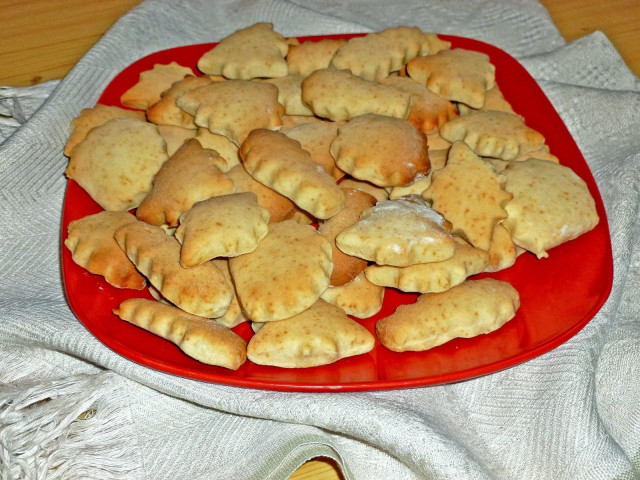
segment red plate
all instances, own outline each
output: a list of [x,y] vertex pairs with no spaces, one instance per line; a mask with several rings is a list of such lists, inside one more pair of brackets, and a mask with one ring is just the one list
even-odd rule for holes
[[[303,369],[285,369],[256,365],[248,361],[237,371],[205,365],[186,356],[173,344],[119,319],[112,312],[123,300],[141,295],[151,299],[148,292],[116,289],[74,263],[68,249],[62,247],[63,278],[68,301],[73,312],[89,331],[108,347],[132,361],[162,371],[189,378],[230,385],[282,391],[355,391],[403,388],[447,383],[477,377],[515,365],[540,355],[563,343],[578,332],[599,310],[609,295],[613,278],[613,265],[609,231],[603,203],[589,168],[566,127],[536,82],[516,60],[498,48],[479,41],[453,36],[444,36],[454,47],[486,52],[496,67],[496,79],[505,97],[517,112],[525,117],[527,124],[544,135],[552,153],[585,180],[595,201],[600,220],[597,227],[579,238],[552,249],[548,259],[538,260],[531,254],[522,255],[512,268],[488,276],[509,282],[520,292],[521,306],[515,318],[495,332],[469,339],[457,339],[425,352],[393,353],[378,343],[369,354],[341,360],[328,366]],[[175,61],[196,71],[198,58],[216,44],[212,43],[174,48],[152,54],[134,63],[116,76],[102,94],[99,103],[120,106],[119,97],[137,81],[139,73],[152,68],[155,63],[165,64]],[[101,211],[100,207],[73,181],[68,182],[63,214],[62,239],[66,239],[68,222]],[[387,289],[382,311],[374,317],[359,321],[373,333],[376,320],[392,313],[398,305],[413,302],[417,296]],[[247,340],[253,334],[246,323],[233,329]],[[303,38],[316,41],[327,36]]]

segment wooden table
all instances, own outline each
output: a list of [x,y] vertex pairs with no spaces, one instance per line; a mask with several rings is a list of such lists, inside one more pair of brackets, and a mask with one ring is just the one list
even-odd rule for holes
[[[85,0],[0,0],[0,24],[2,31],[0,38],[0,85],[23,86],[63,77],[84,54],[123,13],[138,4],[140,0],[103,0],[99,2],[89,2]],[[601,29],[614,44],[634,73],[640,75],[640,1],[634,0],[542,0],[565,39],[569,41]],[[291,476],[291,480],[333,480],[342,478],[339,468],[331,459],[316,459],[305,463]]]

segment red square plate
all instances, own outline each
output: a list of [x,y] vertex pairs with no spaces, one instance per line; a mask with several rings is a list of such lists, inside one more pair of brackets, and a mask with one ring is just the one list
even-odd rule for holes
[[[117,318],[112,312],[124,299],[139,296],[150,297],[147,291],[121,290],[110,286],[100,276],[92,275],[74,263],[68,249],[62,246],[62,269],[67,298],[72,311],[91,333],[112,350],[137,363],[168,373],[209,382],[252,388],[288,391],[355,391],[403,388],[448,383],[485,375],[520,363],[549,351],[575,335],[599,310],[609,296],[613,277],[613,265],[609,231],[603,203],[589,168],[565,125],[535,81],[517,61],[500,49],[479,41],[453,36],[441,36],[452,43],[452,48],[463,48],[487,53],[496,68],[496,79],[505,97],[530,126],[544,135],[552,153],[558,156],[562,164],[571,168],[586,182],[595,201],[600,220],[596,228],[581,237],[552,249],[548,259],[537,260],[531,253],[520,256],[512,268],[488,276],[509,282],[520,292],[521,306],[515,318],[495,332],[469,339],[457,339],[425,352],[393,353],[377,342],[371,353],[341,360],[328,366],[303,369],[286,369],[256,365],[248,361],[237,371],[206,365],[187,357],[173,344]],[[120,106],[120,96],[137,82],[139,74],[157,63],[166,64],[175,61],[196,71],[197,59],[216,44],[211,43],[174,48],[154,53],[132,64],[115,77],[99,99],[100,104]],[[64,242],[69,222],[100,211],[100,207],[73,181],[68,181],[61,233]],[[413,302],[417,296],[387,289],[382,311],[371,319],[357,320],[373,333],[376,320],[392,313],[398,305]],[[247,340],[253,335],[248,324],[244,323],[233,329]],[[301,38],[301,40],[319,40],[327,36]],[[356,35],[342,35],[337,37],[349,38]]]

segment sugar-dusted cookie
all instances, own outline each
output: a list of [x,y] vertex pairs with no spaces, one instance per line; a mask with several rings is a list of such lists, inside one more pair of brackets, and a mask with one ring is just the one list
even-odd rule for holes
[[545,139],[540,133],[526,126],[521,116],[509,113],[497,111],[477,111],[454,119],[443,126],[440,131],[441,136],[449,142],[464,141],[477,155],[498,158],[505,160],[512,160],[519,156],[541,148],[544,144]]
[[567,241],[573,239],[594,228],[599,220],[594,201],[584,181],[569,168],[544,160],[531,159],[521,162],[512,162],[503,172],[507,180],[505,188],[514,198],[505,206],[508,216],[503,223],[512,235],[514,243],[534,253],[540,258],[548,256],[547,250]]
[[346,357],[363,354],[373,350],[374,338],[367,329],[348,317],[341,309],[319,299],[314,305],[293,317],[277,322],[270,322],[263,325],[251,339],[247,348],[247,356],[253,363],[289,368],[303,368],[329,364]]
[[113,237],[135,266],[165,298],[184,311],[203,317],[214,318],[222,316],[227,310],[233,298],[232,287],[228,285],[223,273],[212,263],[208,262],[188,270],[180,265],[180,245],[174,237],[166,235],[160,227],[152,226],[140,221],[135,221],[118,229]]
[[278,101],[285,109],[287,115],[309,116],[313,116],[313,112],[302,102],[301,93],[301,85],[305,77],[300,75],[291,74],[284,77],[264,80],[274,85],[278,88]]
[[510,267],[515,263],[517,256],[516,247],[512,240],[510,233],[502,224],[497,224],[494,229],[490,247],[488,251],[489,257],[489,263],[484,271],[487,272],[496,272]]
[[238,155],[238,147],[226,137],[218,134],[212,133],[207,128],[198,128],[195,138],[199,141],[203,148],[215,150],[226,162],[226,167],[222,169],[225,173],[226,172],[241,162]]
[[376,332],[379,339],[384,346],[396,352],[407,351],[423,351],[445,343],[456,337],[468,338],[495,331],[515,316],[520,304],[518,293],[509,283],[487,278],[475,281],[467,281],[444,292],[424,294],[419,297],[417,303],[400,306],[392,316],[381,319],[376,325]]
[[328,286],[333,266],[331,244],[328,239],[319,233],[311,226],[301,225],[292,220],[270,224],[267,236],[258,244],[258,248],[252,252],[229,260],[230,269],[241,306],[251,320],[261,322],[277,321],[294,316],[312,306]]
[[191,115],[178,107],[176,103],[177,98],[185,92],[211,83],[211,79],[205,76],[197,77],[192,75],[188,75],[172,84],[170,88],[162,93],[160,100],[148,108],[147,113],[147,119],[151,122],[160,125],[169,125],[184,128],[193,129],[197,128]]
[[344,205],[344,195],[342,191],[336,184],[334,179],[312,160],[310,154],[301,147],[299,142],[288,138],[285,134],[264,129],[258,129],[253,131],[242,145],[239,152],[245,168],[255,179],[290,199],[297,205],[317,218],[326,219],[336,214]]
[[152,225],[161,225],[166,223],[170,226],[177,226],[180,215],[188,210],[197,202],[219,195],[225,195],[234,192],[234,183],[221,170],[219,166],[226,165],[226,161],[214,151],[203,149],[198,140],[192,139],[183,145],[161,168],[155,176],[152,189],[141,203],[136,212],[136,218]]
[[445,167],[448,152],[445,150],[429,150],[429,159],[432,167],[427,175],[421,174],[417,175],[411,183],[405,186],[400,186],[392,187],[389,192],[389,199],[394,200],[401,197],[414,194],[421,195],[430,185],[433,172]]
[[322,167],[325,171],[336,179],[344,177],[344,172],[338,168],[330,152],[330,145],[337,135],[339,128],[344,124],[341,122],[313,122],[300,125],[283,131],[288,137],[298,141],[303,149],[309,152],[313,161]]
[[227,172],[227,176],[233,180],[237,192],[251,192],[255,193],[259,204],[270,212],[270,222],[280,222],[295,210],[295,205],[291,200],[272,189],[255,180],[246,170],[242,164],[238,164]]
[[455,250],[455,243],[452,236],[443,228],[444,219],[427,205],[421,197],[409,196],[396,200],[379,202],[373,207],[363,212],[359,221],[341,232],[336,239],[337,247],[347,254],[369,260],[382,265],[407,266],[419,263],[438,262],[452,257]]
[[241,337],[217,322],[186,313],[172,306],[150,300],[139,298],[133,298],[124,301],[114,312],[120,318],[151,332],[176,344],[186,355],[208,365],[215,365],[234,370],[238,369],[246,360],[246,343]]
[[344,70],[325,69],[316,71],[306,78],[302,84],[302,99],[313,111],[316,115],[335,121],[347,121],[356,116],[371,113],[399,118],[408,118],[411,101],[411,95],[394,87],[364,80]]
[[367,181],[382,187],[407,185],[419,174],[427,174],[430,166],[426,136],[405,120],[373,114],[367,114],[355,118],[339,128],[338,134],[331,144],[330,151],[339,168],[356,178]]
[[431,184],[423,194],[424,198],[433,202],[432,207],[454,225],[452,233],[461,235],[476,247],[485,250],[489,249],[494,228],[497,223],[506,217],[504,205],[512,196],[503,190],[504,178],[493,170],[491,164],[475,155],[467,145],[458,141],[451,147],[446,167],[433,173]]
[[425,132],[432,132],[436,131],[445,123],[452,119],[456,116],[456,110],[453,104],[447,100],[429,90],[423,85],[407,77],[394,76],[390,76],[383,79],[379,80],[381,84],[389,85],[411,94],[412,100],[410,111],[407,120],[417,128]]
[[416,27],[397,27],[387,29],[378,33],[371,33],[365,36],[352,38],[337,50],[330,65],[340,70],[349,70],[355,75],[367,80],[379,80],[387,76],[392,72],[400,70],[403,65],[416,57],[428,53],[429,45],[423,33]]
[[127,212],[116,212],[102,211],[102,212],[70,222],[67,229],[68,235],[64,242],[65,246],[70,250],[74,262],[94,274],[103,276],[108,283],[118,288],[144,289],[146,282],[120,248],[113,237],[115,231],[123,225],[135,221],[135,217]]
[[265,128],[274,129],[282,125],[281,118],[284,113],[284,107],[278,103],[278,87],[265,82],[255,82],[243,80],[233,80],[222,82],[216,82],[186,92],[176,99],[179,107],[195,117],[195,124],[201,127],[206,127],[213,133],[217,133],[227,137],[238,146],[245,140],[251,130],[259,128]]
[[395,288],[407,292],[418,292],[425,293],[446,291],[450,288],[463,282],[467,277],[484,271],[489,262],[489,254],[485,251],[472,247],[463,240],[456,237],[455,253],[452,258],[439,262],[426,263],[402,267],[371,265],[365,271],[366,278],[375,285]]
[[290,46],[286,59],[289,73],[307,76],[317,70],[328,68],[335,53],[339,48],[348,41],[345,39],[323,39],[319,41],[307,41],[303,42],[298,46]]
[[237,31],[222,39],[217,46],[202,56],[198,61],[198,69],[204,73],[220,75],[232,79],[250,79],[260,77],[281,77],[287,75],[288,71],[287,64],[284,58],[287,54],[289,46],[283,36],[273,30],[273,24],[261,22]]
[[128,110],[113,106],[108,106],[97,104],[95,107],[82,110],[80,116],[73,119],[71,123],[71,134],[64,148],[64,155],[70,156],[72,149],[85,138],[88,132],[92,129],[103,124],[112,119],[117,118],[135,118],[144,121],[145,117],[143,112]]
[[340,286],[330,286],[321,296],[322,299],[340,308],[350,315],[360,318],[368,318],[374,315],[380,311],[382,307],[384,296],[384,288],[373,284],[367,280],[363,271],[348,283]]
[[113,119],[89,131],[85,139],[72,150],[69,164],[65,172],[66,176],[76,181],[103,209],[113,211],[128,210],[137,206],[151,189],[153,177],[167,159],[166,145],[156,126],[138,119]]
[[180,225],[174,235],[182,245],[181,252],[181,264],[186,267],[192,267],[218,257],[233,257],[253,251],[268,232],[269,212],[258,205],[256,194],[249,192],[244,192],[210,198],[197,203],[189,210],[180,216]]
[[215,259],[211,262],[223,273],[228,285],[233,289],[233,298],[227,310],[224,315],[215,319],[219,323],[229,328],[232,328],[248,320],[243,313],[239,303],[229,268],[228,259]]
[[166,143],[166,147],[167,155],[170,156],[174,155],[177,150],[182,147],[184,143],[190,139],[194,138],[196,134],[196,130],[167,125],[158,125],[158,131]]
[[482,108],[485,102],[486,91],[494,87],[495,83],[495,68],[489,61],[489,57],[483,53],[460,49],[440,51],[438,54],[415,58],[407,66],[407,71],[410,77],[433,92],[449,100],[463,103],[477,109]]
[[[515,114],[515,113],[510,104],[504,97],[497,84],[494,87],[486,92],[485,103],[481,110],[490,110],[501,111]],[[462,115],[475,112],[476,110],[462,103],[458,104],[458,110],[461,116]]]
[[362,191],[371,195],[378,201],[386,200],[389,199],[389,194],[386,189],[372,184],[368,182],[356,179],[350,178],[345,178],[340,184],[340,188],[351,188]]
[[348,283],[366,268],[367,262],[363,259],[345,254],[341,250],[337,248],[335,240],[338,234],[358,221],[362,212],[376,204],[376,199],[367,193],[357,190],[349,188],[342,188],[345,195],[345,204],[342,210],[319,226],[318,231],[327,237],[332,242],[334,268],[331,277],[331,285],[338,286]]
[[120,100],[123,105],[134,108],[146,110],[160,100],[162,92],[166,91],[171,87],[173,83],[182,79],[193,72],[190,68],[182,66],[175,62],[165,65],[157,64],[150,70],[142,72],[139,77],[139,81],[122,95]]

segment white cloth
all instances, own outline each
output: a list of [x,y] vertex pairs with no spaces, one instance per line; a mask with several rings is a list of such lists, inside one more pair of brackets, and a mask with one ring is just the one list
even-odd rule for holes
[[[41,108],[0,147],[0,443],[0,478],[206,479],[217,478],[284,479],[306,460],[319,455],[335,458],[348,478],[543,479],[639,478],[640,472],[640,312],[637,295],[640,290],[639,208],[640,136],[640,84],[602,33],[595,33],[566,46],[542,5],[531,1],[386,1],[195,1],[147,0],[120,19],[57,87]],[[418,25],[421,29],[473,37],[495,44],[518,58],[539,82],[572,133],[592,169],[605,202],[612,238],[615,274],[612,295],[597,316],[575,337],[547,354],[516,367],[477,379],[444,386],[380,392],[329,394],[284,393],[236,388],[183,379],[142,367],[115,354],[90,335],[68,309],[60,279],[59,238],[66,160],[62,153],[72,118],[91,105],[118,71],[148,53],[173,46],[213,41],[256,21],[271,21],[284,36],[377,30],[394,25]],[[28,90],[0,89],[0,114],[12,115],[19,103],[26,118],[36,103],[21,100],[47,94],[53,84]],[[5,133],[24,119],[1,120]],[[92,412],[82,420],[77,415],[88,410]]]

